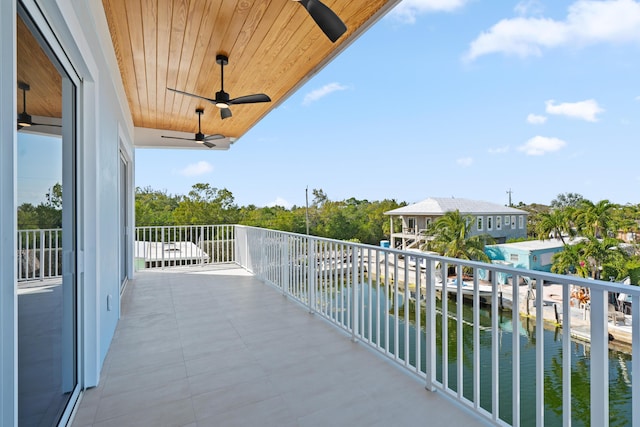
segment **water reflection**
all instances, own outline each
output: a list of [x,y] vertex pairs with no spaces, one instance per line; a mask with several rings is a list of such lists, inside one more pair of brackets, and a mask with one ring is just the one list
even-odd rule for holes
[[[536,360],[535,345],[539,335],[534,320],[523,318],[518,331],[514,335],[510,312],[499,316],[498,347],[499,417],[511,425],[513,412],[512,401],[512,339],[520,340],[521,426],[535,425],[536,377]],[[436,321],[436,379],[443,382],[443,367],[442,318],[446,317],[449,336],[446,346],[448,364],[447,377],[449,388],[456,392],[458,385],[458,364],[462,362],[463,382],[463,395],[471,400],[473,396],[473,373],[474,365],[473,348],[472,307],[463,306],[462,353],[458,363],[456,305],[452,300],[445,307],[438,299]],[[400,332],[397,337],[397,358],[405,360],[405,348],[404,317],[405,309],[403,299],[399,294],[395,306],[391,292],[380,291],[375,285],[370,289],[366,284],[356,298],[364,302],[364,321],[359,326],[361,333],[367,338],[394,353],[396,346],[396,330]],[[562,425],[562,341],[564,336],[561,328],[543,329],[540,334],[544,338],[545,358],[544,386],[545,400],[545,425]],[[629,425],[631,421],[631,355],[610,349],[609,354],[609,409],[611,426]],[[590,425],[590,357],[588,344],[572,340],[571,352],[572,426]],[[480,312],[480,326],[479,347],[480,407],[491,410],[491,387],[495,377],[491,361],[491,313],[489,308],[482,308]],[[416,334],[416,312],[414,303],[409,303],[409,362],[414,366],[416,341],[420,343],[421,353],[420,369],[424,372],[426,364],[425,314],[423,309],[420,320],[421,329],[420,334]],[[348,307],[352,289],[334,290],[327,298],[334,307]],[[334,311],[335,320],[342,319],[344,311]],[[389,334],[388,347],[385,342],[385,332]],[[371,307],[371,326],[369,326],[369,307]],[[384,319],[388,315],[388,324]]]

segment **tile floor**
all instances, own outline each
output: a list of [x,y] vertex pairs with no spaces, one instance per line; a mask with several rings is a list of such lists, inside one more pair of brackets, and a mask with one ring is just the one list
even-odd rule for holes
[[441,395],[426,391],[422,383],[361,344],[353,343],[346,335],[239,268],[232,266],[209,268],[172,269],[161,271],[142,271],[128,285],[122,300],[122,315],[105,362],[99,386],[85,392],[73,421],[73,427],[100,426],[279,426],[464,426],[487,425]]

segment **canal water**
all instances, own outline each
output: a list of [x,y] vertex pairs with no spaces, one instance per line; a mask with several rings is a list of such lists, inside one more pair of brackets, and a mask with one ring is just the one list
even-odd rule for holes
[[[544,338],[545,360],[544,386],[545,406],[545,426],[562,426],[562,341],[564,337],[562,329],[536,331],[535,321],[523,318],[519,331],[513,331],[510,311],[499,317],[499,417],[507,423],[512,424],[512,339],[520,340],[521,426],[535,426],[536,379],[535,374],[536,365],[535,344],[537,339]],[[356,298],[364,300],[364,322],[359,325],[360,332],[367,338],[385,348],[385,313],[389,313],[388,321],[389,351],[395,353],[395,331],[398,330],[398,357],[405,361],[404,307],[401,294],[397,297],[398,317],[394,316],[393,298],[381,287],[362,285]],[[631,423],[631,355],[619,351],[609,350],[609,398],[610,426],[625,426]],[[571,350],[572,426],[590,426],[590,363],[589,344],[572,339]],[[489,411],[491,407],[491,383],[496,374],[492,371],[491,356],[491,308],[482,308],[480,314],[480,405]],[[463,352],[460,362],[463,366],[463,395],[471,400],[473,396],[473,344],[472,307],[465,304],[463,308]],[[458,358],[456,340],[457,327],[455,301],[449,299],[447,320],[450,339],[447,344],[448,358],[448,383],[450,388],[457,392]],[[325,304],[334,307],[330,314],[337,322],[347,312],[338,308],[350,305],[351,289],[345,288],[340,291],[333,290],[331,295],[326,294]],[[436,317],[437,379],[442,382],[442,353],[443,344],[441,339],[442,317],[442,301],[437,300],[438,313]],[[409,361],[414,366],[416,340],[415,315],[409,312]],[[424,373],[426,348],[424,326],[421,326],[421,366]],[[370,328],[368,320],[370,306],[372,322]],[[421,320],[421,325],[425,324],[424,311]],[[382,323],[378,331],[378,317]]]

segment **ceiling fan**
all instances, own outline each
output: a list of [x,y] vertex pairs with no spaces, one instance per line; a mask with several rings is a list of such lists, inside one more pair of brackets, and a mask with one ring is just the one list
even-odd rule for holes
[[176,139],[192,141],[202,144],[210,148],[214,147],[216,145],[208,141],[213,140],[226,138],[220,134],[214,134],[206,136],[201,131],[201,116],[204,112],[204,109],[200,108],[196,108],[196,114],[198,114],[198,131],[193,138],[187,138],[167,136],[160,136],[163,138]]
[[202,99],[212,103],[220,109],[222,120],[232,116],[230,105],[268,102],[271,102],[270,97],[264,94],[257,94],[242,96],[237,98],[231,99],[229,94],[224,91],[224,66],[228,64],[228,56],[219,53],[216,57],[216,61],[221,67],[221,90],[215,93],[215,98],[208,98],[198,95],[186,92],[180,91],[176,89],[168,88],[167,89],[177,93]]
[[307,11],[316,23],[329,39],[334,42],[346,32],[347,28],[341,19],[328,7],[319,0],[293,0],[300,3]]
[[30,91],[30,85],[26,83],[22,82],[18,82],[18,88],[23,91],[23,112],[18,114],[17,121],[17,130],[20,130],[25,127],[36,126],[62,127],[61,125],[57,124],[36,123],[32,121],[32,117],[27,113],[26,108],[26,91]]

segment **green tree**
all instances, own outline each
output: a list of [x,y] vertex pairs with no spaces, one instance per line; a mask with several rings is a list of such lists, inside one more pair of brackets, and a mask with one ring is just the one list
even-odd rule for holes
[[187,196],[183,196],[173,213],[173,218],[176,224],[187,225],[227,224],[237,222],[238,217],[238,210],[234,202],[233,194],[228,189],[217,189],[205,183],[197,183],[192,186],[192,189]]
[[626,234],[628,233],[637,234],[639,230],[640,210],[638,205],[627,204],[616,209],[612,212],[612,218],[613,222],[616,226],[618,233]]
[[554,209],[549,212],[538,214],[538,219],[536,225],[536,233],[538,238],[543,240],[548,239],[552,236],[560,239],[565,246],[566,242],[564,239],[563,235],[574,235],[574,233],[569,216],[566,209]]
[[141,188],[137,186],[135,197],[135,206],[136,226],[161,226],[174,225],[173,212],[177,207],[179,202],[180,197],[167,194],[166,190],[162,191],[154,190],[150,187]]
[[468,260],[491,261],[484,251],[485,243],[493,243],[493,238],[483,235],[470,236],[471,227],[473,223],[473,218],[467,215],[463,216],[458,210],[446,213],[432,224],[427,231],[427,235],[433,238],[422,248],[428,250],[435,251],[444,256]]
[[569,207],[578,207],[584,198],[581,194],[568,192],[566,193],[558,194],[555,199],[552,200],[550,206],[553,208],[558,208],[563,209]]
[[612,238],[597,239],[593,237],[589,237],[584,243],[584,254],[590,270],[590,276],[595,279],[608,279],[609,277],[622,278],[629,274],[625,267],[628,257],[626,253],[619,248],[619,240]]
[[578,228],[584,235],[598,238],[609,235],[607,233],[616,231],[612,213],[618,206],[605,199],[595,203],[585,199],[581,201],[580,205],[575,212],[575,221]]
[[312,200],[312,206],[318,207],[322,207],[323,204],[329,200],[325,192],[321,189],[313,189],[312,192],[313,196],[314,196]]
[[574,273],[583,278],[588,277],[589,273],[586,261],[584,259],[582,248],[581,244],[569,245],[566,244],[561,252],[559,252],[553,255],[551,271],[558,274],[574,274]]
[[30,203],[24,203],[18,207],[17,216],[17,224],[19,230],[32,229],[39,228],[38,223],[38,215],[35,207]]
[[574,273],[583,278],[590,277],[594,279],[607,279],[611,277],[615,280],[620,280],[629,275],[631,266],[635,264],[629,262],[633,259],[627,253],[619,248],[619,240],[612,238],[598,239],[594,237],[590,237],[573,245],[565,245],[563,251],[554,255],[552,267],[552,272],[563,274],[569,274]]

